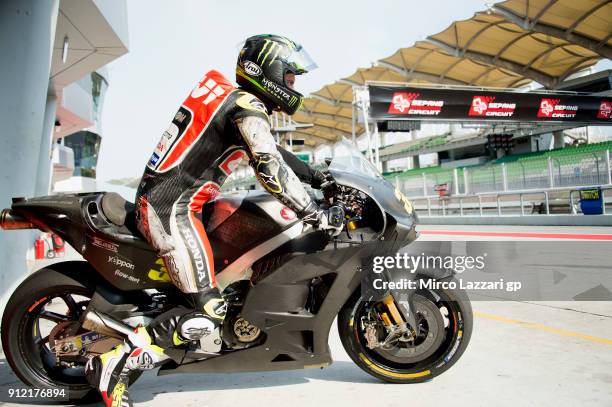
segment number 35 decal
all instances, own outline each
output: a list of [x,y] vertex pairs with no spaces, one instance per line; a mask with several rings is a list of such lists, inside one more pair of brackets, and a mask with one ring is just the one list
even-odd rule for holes
[[396,187],[395,191],[395,195],[398,200],[403,204],[404,208],[408,214],[412,214],[413,210],[413,209],[412,205],[407,197],[401,192]]

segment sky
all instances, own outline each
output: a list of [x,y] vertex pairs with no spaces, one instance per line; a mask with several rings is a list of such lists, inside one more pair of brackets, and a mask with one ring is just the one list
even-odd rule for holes
[[320,67],[298,78],[297,89],[304,94],[316,91],[325,85],[352,74],[358,67],[369,67],[375,61],[393,54],[396,50],[443,30],[455,20],[470,18],[475,12],[487,9],[483,0],[442,0],[418,1],[410,0],[298,1],[230,0],[224,1],[198,0],[128,0],[129,53],[107,65],[109,86],[105,98],[102,114],[102,141],[97,171],[99,181],[140,176],[156,144],[182,102],[201,77],[210,69],[216,69],[233,81],[235,77],[235,65],[239,44],[250,35],[272,33],[284,35],[303,45]]

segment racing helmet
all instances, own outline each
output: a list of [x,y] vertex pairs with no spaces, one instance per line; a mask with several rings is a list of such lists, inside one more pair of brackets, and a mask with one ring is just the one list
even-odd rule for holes
[[290,73],[300,75],[315,69],[317,66],[302,46],[282,36],[270,34],[264,34],[248,37],[242,46],[238,57],[236,69],[236,80],[239,85],[259,97],[270,110],[280,110],[292,116],[302,105],[305,96],[286,85],[285,74]]

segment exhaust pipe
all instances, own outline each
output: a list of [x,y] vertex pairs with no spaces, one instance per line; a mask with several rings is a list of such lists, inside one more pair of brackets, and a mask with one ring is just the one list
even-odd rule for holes
[[4,230],[12,230],[33,229],[37,229],[31,222],[24,218],[20,216],[13,213],[11,209],[4,209],[0,214],[0,228]]
[[82,327],[88,330],[92,330],[104,335],[123,340],[128,338],[134,331],[131,327],[109,316],[94,310],[91,310],[86,312],[83,318]]

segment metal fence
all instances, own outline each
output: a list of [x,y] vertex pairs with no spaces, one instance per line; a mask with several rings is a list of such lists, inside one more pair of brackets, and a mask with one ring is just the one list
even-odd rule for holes
[[[561,188],[551,191],[538,191],[494,192],[473,195],[448,197],[443,199],[432,197],[425,197],[413,198],[412,203],[419,217],[460,217],[469,216],[473,217],[494,216],[523,216],[527,217],[535,215],[581,215],[579,195],[581,188]],[[603,215],[609,214],[609,208],[612,203],[612,186],[601,186],[602,210]]]
[[425,170],[419,174],[401,175],[393,175],[388,178],[403,192],[409,197],[437,196],[435,185],[447,183],[451,195],[462,195],[492,192],[498,192],[598,185],[612,185],[612,175],[610,165],[610,150],[599,151],[530,159],[506,163],[451,169],[443,169]]
[[[612,175],[610,165],[610,150],[597,151],[552,157],[536,158],[504,163],[460,168],[443,168],[423,169],[422,174],[411,171],[409,175],[397,174],[386,177],[407,196],[412,198],[437,196],[436,185],[447,184],[449,196],[468,195],[497,192],[540,190],[597,185],[612,185]],[[246,177],[231,177],[224,186],[224,190],[249,187],[256,183],[253,175],[249,173]]]

